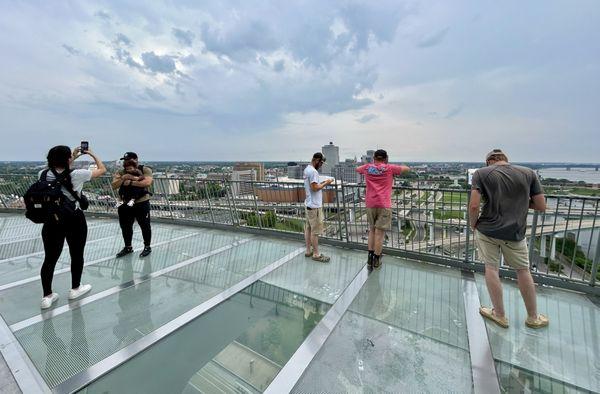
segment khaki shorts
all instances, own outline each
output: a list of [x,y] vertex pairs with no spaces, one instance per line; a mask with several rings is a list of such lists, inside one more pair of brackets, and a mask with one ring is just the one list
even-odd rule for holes
[[322,208],[318,208],[308,209],[306,207],[305,213],[306,211],[306,216],[305,229],[309,229],[312,234],[319,235],[323,234],[324,226],[324,214]]
[[507,241],[489,237],[476,230],[475,237],[476,244],[481,258],[485,264],[500,267],[500,256],[502,255],[506,264],[515,269],[529,269],[529,263],[528,248],[526,240],[518,241]]
[[391,208],[367,208],[367,220],[370,227],[374,227],[381,230],[390,230],[392,222],[392,213]]

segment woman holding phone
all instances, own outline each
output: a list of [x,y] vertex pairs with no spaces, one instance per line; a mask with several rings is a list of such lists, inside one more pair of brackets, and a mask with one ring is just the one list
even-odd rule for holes
[[[41,278],[43,290],[43,297],[41,303],[41,309],[50,308],[59,298],[58,294],[52,291],[52,283],[55,266],[60,256],[66,239],[68,245],[71,259],[71,271],[72,287],[69,293],[68,299],[77,299],[91,290],[91,284],[80,284],[84,262],[84,251],[87,235],[87,225],[84,213],[80,205],[81,193],[84,183],[101,176],[106,172],[106,168],[100,159],[89,150],[87,142],[72,150],[67,146],[56,146],[50,149],[47,156],[48,169],[39,172],[39,178],[52,182],[58,179],[61,185],[61,190],[65,197],[65,204],[69,206],[68,213],[62,214],[57,222],[45,222],[42,229],[42,236],[45,256],[41,271]],[[83,154],[87,154],[93,158],[97,167],[95,170],[79,169],[71,170],[71,163]]]

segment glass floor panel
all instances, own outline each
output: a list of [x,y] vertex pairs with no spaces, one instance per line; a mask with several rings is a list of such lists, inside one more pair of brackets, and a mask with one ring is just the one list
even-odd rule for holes
[[[95,264],[84,267],[82,282],[92,284],[94,294],[99,292],[151,273],[230,243],[240,239],[239,235],[232,233],[209,231],[195,234],[190,232],[184,233],[180,231],[174,233],[172,229],[155,228],[153,236],[155,244],[163,241],[162,245],[154,247],[151,255],[144,259],[140,259],[135,253],[119,259],[113,256],[123,247],[123,240],[118,238],[106,243],[100,243],[86,246],[89,254],[97,256],[101,261]],[[42,295],[41,284],[38,279],[31,282],[0,291],[0,313],[8,324],[13,324],[36,315],[40,313],[39,304]],[[55,306],[61,306],[68,303],[67,295],[71,285],[71,275],[68,271],[61,273],[55,273],[53,281],[53,290],[62,296]],[[56,270],[69,267],[69,262],[63,262],[62,266],[57,265]],[[41,262],[35,269],[34,277],[38,277]]]
[[[188,324],[92,384],[81,392],[88,393],[106,393],[121,387],[130,387],[135,382],[134,392],[145,393],[204,393],[223,392],[252,393],[264,391],[275,376],[329,309],[329,304],[257,280],[257,282]],[[164,363],[165,359],[173,360],[167,368]]]
[[[499,373],[502,386],[506,388],[524,387],[534,387],[541,379],[541,391],[551,388],[549,392],[600,391],[600,309],[585,296],[577,293],[537,286],[538,311],[549,316],[550,324],[547,328],[535,330],[525,327],[526,311],[515,281],[503,281],[505,310],[510,322],[509,329],[504,329],[492,323],[486,322],[489,340],[494,358],[501,367]],[[491,305],[483,275],[475,275],[482,305]]]
[[[220,292],[296,249],[298,244],[286,242],[262,240],[258,242],[249,242],[208,258],[130,287],[81,307],[35,324],[15,332],[17,338],[50,387],[56,386],[67,378],[101,360],[184,313]],[[133,274],[133,264],[124,262],[123,280],[128,280]],[[149,273],[154,260],[144,259],[143,264]]]
[[293,264],[287,264],[270,273],[262,279],[263,281],[286,289],[330,304],[334,303],[365,263],[365,255],[352,250],[323,246],[319,246],[319,251],[332,258],[328,264],[314,262],[311,258],[304,258],[296,260]]
[[439,392],[443,391],[468,392],[472,390],[471,366],[468,345],[460,272],[387,257],[382,269],[372,273],[333,332],[307,369],[294,389],[295,393],[309,393],[318,392],[325,388],[331,392]]

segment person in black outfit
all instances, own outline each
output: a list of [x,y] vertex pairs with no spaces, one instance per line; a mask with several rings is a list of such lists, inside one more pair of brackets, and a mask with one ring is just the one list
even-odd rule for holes
[[[125,245],[123,249],[117,253],[116,257],[120,258],[133,252],[132,242],[133,234],[133,224],[136,220],[141,229],[144,242],[144,248],[139,257],[147,257],[151,252],[151,234],[150,211],[150,193],[145,193],[145,195],[135,200],[133,206],[123,204],[118,207],[119,222],[122,232]],[[140,166],[138,163],[138,157],[136,153],[132,152],[126,152],[122,160],[127,161],[132,161],[136,167],[142,174],[142,177],[126,173],[124,169],[120,170],[114,174],[112,185],[113,190],[118,190],[122,185],[140,187],[146,189],[152,185],[152,172],[150,168],[146,166]]]
[[[132,207],[136,200],[140,199],[149,193],[147,188],[130,185],[121,184],[118,193],[121,200],[118,202],[117,207],[125,203],[130,207]],[[129,161],[125,161],[123,166],[125,173],[138,177],[138,181],[142,181],[144,178],[142,171],[139,170],[136,162],[132,160],[127,160]]]
[[[45,256],[40,272],[43,290],[43,297],[41,303],[41,309],[50,308],[60,296],[52,291],[52,283],[55,266],[62,252],[66,239],[68,245],[71,259],[71,267],[72,287],[67,298],[72,299],[77,299],[91,290],[91,285],[80,283],[82,275],[84,262],[84,251],[87,235],[87,225],[84,213],[79,207],[79,203],[71,193],[81,196],[83,184],[104,174],[107,170],[101,160],[90,151],[81,152],[79,147],[72,151],[68,146],[56,146],[49,150],[47,157],[49,169],[40,171],[39,178],[53,181],[58,178],[61,183],[62,193],[66,196],[66,204],[72,204],[72,213],[63,213],[57,222],[52,221],[44,223],[42,230],[42,236]],[[72,162],[82,154],[89,154],[94,160],[98,169],[92,170],[82,169],[70,170]]]

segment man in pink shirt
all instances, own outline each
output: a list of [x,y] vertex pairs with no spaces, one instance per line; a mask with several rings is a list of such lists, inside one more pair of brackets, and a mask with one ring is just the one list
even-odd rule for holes
[[408,166],[403,166],[388,164],[388,156],[386,151],[379,149],[374,154],[374,162],[366,164],[357,168],[356,171],[365,176],[366,184],[366,198],[367,218],[369,226],[368,247],[368,257],[367,264],[369,270],[380,267],[383,242],[385,235],[385,231],[391,229],[392,216],[391,205],[391,197],[394,177],[410,170]]

